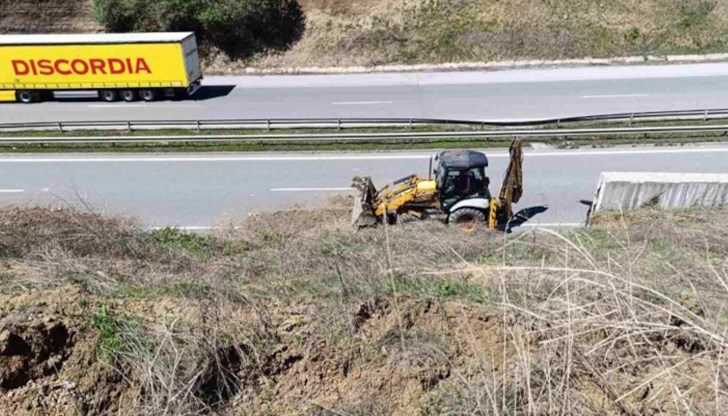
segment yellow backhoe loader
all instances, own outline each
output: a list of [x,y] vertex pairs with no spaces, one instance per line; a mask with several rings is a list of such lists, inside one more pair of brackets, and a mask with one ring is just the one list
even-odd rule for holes
[[507,223],[513,217],[512,205],[520,200],[523,192],[521,140],[517,139],[510,144],[510,160],[498,197],[491,197],[489,190],[490,179],[486,175],[485,170],[488,166],[488,158],[482,153],[469,150],[456,150],[443,152],[436,156],[437,168],[432,172],[432,158],[430,164],[430,170],[436,177],[422,178],[416,175],[411,175],[393,182],[377,191],[370,177],[354,177],[353,185],[359,192],[354,202],[352,222],[355,227],[373,226],[385,221],[389,224],[396,224],[399,215],[408,214],[421,218],[427,214],[445,214],[447,224],[458,226],[467,231],[475,230],[481,224],[486,224],[490,228],[507,228]]

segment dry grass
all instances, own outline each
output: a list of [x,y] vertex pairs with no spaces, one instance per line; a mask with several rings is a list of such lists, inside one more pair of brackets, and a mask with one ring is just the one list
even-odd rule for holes
[[[303,2],[307,15],[308,29],[300,43],[287,52],[254,60],[252,66],[276,68],[353,66],[523,59],[553,59],[634,55],[719,52],[725,49],[728,30],[728,3],[724,0],[621,0],[615,1],[575,0],[548,1],[532,0],[485,1],[479,0],[432,0],[344,2],[329,0],[309,0]],[[242,64],[224,63],[227,68],[239,68]],[[224,69],[213,64],[212,69]]]
[[[4,260],[0,261],[0,332],[7,328],[22,335],[33,330],[17,325],[28,317],[50,317],[66,323],[77,345],[96,345],[96,361],[117,375],[96,383],[108,395],[96,413],[147,414],[445,414],[725,414],[728,387],[724,372],[727,323],[724,308],[728,293],[728,238],[724,211],[674,212],[643,211],[625,216],[603,216],[593,230],[561,233],[522,233],[511,236],[486,232],[462,235],[439,224],[414,222],[400,226],[356,232],[347,228],[344,202],[327,211],[291,211],[259,216],[212,236],[189,235],[172,229],[148,233],[126,221],[70,211],[0,211],[0,243],[4,248]],[[0,403],[0,409],[32,408],[52,402],[70,415],[72,408],[52,394],[41,397],[34,386],[80,378],[70,363],[57,373],[12,390]],[[77,393],[84,394],[85,383],[78,382]]]
[[37,0],[33,1],[15,0],[0,0],[0,33],[67,33],[94,32],[102,30],[100,25],[94,21],[92,14],[92,0]]
[[[211,57],[206,73],[225,73],[239,71],[247,66],[266,68],[325,67],[527,59],[548,59],[634,55],[722,52],[728,42],[728,0],[620,0],[608,1],[586,0],[516,0],[496,1],[474,0],[300,0],[307,17],[307,29],[301,41],[286,52],[257,56],[248,61],[232,62],[223,57]],[[39,2],[24,0],[1,0],[0,5],[0,33],[92,32],[101,29],[92,19],[91,0],[46,0]]]

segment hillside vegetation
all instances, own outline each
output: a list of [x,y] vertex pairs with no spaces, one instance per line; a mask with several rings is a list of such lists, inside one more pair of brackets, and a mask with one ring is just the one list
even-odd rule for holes
[[93,19],[92,10],[92,0],[0,0],[0,33],[62,33],[95,32],[104,29]]
[[728,40],[728,0],[505,0],[497,1],[475,0],[366,0],[357,2],[342,0],[301,0],[308,19],[307,31],[301,41],[286,53],[253,61],[254,65],[265,67],[332,66],[370,65],[400,63],[438,63],[468,61],[491,61],[521,59],[551,59],[654,54],[697,53],[724,51]]
[[[221,37],[222,49],[232,53],[232,57],[211,55],[208,60],[208,71],[236,71],[248,66],[271,68],[319,67],[408,63],[432,63],[526,59],[549,59],[657,54],[687,54],[725,51],[728,40],[728,0],[498,0],[298,0],[305,14],[305,27],[276,29],[278,34],[292,34],[301,29],[301,37],[284,35],[286,42],[262,44],[257,41],[237,42]],[[0,31],[9,32],[96,31],[100,26],[91,21],[91,2],[86,0],[1,0],[0,7]],[[249,26],[243,18],[238,25],[219,26],[220,18],[233,17],[242,9],[226,8],[202,13],[190,5],[198,2],[166,0],[158,4],[180,5],[173,8],[174,13],[157,16],[158,8],[142,8],[137,18],[123,27],[137,29],[151,27],[199,30],[207,21],[229,37]],[[123,12],[125,4],[145,4],[145,0],[126,0],[117,3],[102,0],[98,3],[116,4],[115,12]],[[226,1],[205,2],[206,7]],[[109,29],[115,29],[110,22],[102,19]],[[263,0],[257,0],[253,4],[268,4]],[[172,18],[172,25],[163,25]]]
[[614,414],[641,415],[724,414],[728,411],[726,370],[728,275],[727,211],[675,212],[640,211],[626,216],[604,216],[591,231],[526,232],[508,236],[483,231],[465,235],[430,221],[355,232],[346,225],[348,210],[335,206],[327,211],[295,210],[255,216],[233,228],[223,228],[214,235],[189,234],[172,228],[147,232],[128,219],[109,218],[83,211],[36,209],[0,210],[0,382],[0,414],[106,415],[195,414],[252,415],[413,415]]
[[280,50],[287,47],[299,38],[305,27],[304,18],[297,0],[93,0],[94,16],[109,32],[161,32],[194,31],[201,49],[205,55],[209,55],[212,48],[216,49],[235,59],[250,56],[263,51]]

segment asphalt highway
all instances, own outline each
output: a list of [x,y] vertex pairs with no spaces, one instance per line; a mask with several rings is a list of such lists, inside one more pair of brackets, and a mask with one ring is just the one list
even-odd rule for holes
[[[174,225],[193,228],[202,228],[242,219],[252,212],[270,211],[298,206],[313,207],[322,205],[328,196],[349,192],[350,179],[356,175],[372,175],[377,185],[414,173],[426,176],[431,152],[406,151],[381,153],[204,154],[78,155],[0,155],[0,206],[48,205],[55,206],[86,204],[109,213],[135,216],[149,226]],[[656,147],[636,147],[578,150],[524,149],[525,196],[517,208],[548,206],[548,210],[530,220],[528,225],[577,225],[583,221],[586,208],[578,200],[591,199],[601,171],[725,172],[728,167],[728,145]],[[488,173],[492,180],[491,192],[495,193],[508,160],[506,150],[486,150],[491,162]]]
[[212,76],[205,79],[203,88],[192,100],[145,103],[104,103],[88,99],[71,99],[28,105],[8,103],[0,105],[0,122],[179,119],[282,118],[380,118],[384,117],[469,119],[474,120],[523,120],[627,112],[685,110],[728,107],[728,63],[681,65],[536,69],[481,72],[457,72],[291,76]]

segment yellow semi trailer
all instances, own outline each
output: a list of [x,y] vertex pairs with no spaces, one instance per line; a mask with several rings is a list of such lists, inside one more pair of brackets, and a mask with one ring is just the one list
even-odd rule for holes
[[188,96],[194,94],[199,88],[203,77],[194,32],[175,33],[82,34],[18,35],[0,35],[0,101],[37,102],[52,97],[54,92],[65,91],[98,91],[99,98],[109,102],[118,100],[131,101],[139,100],[150,101],[163,97]]

